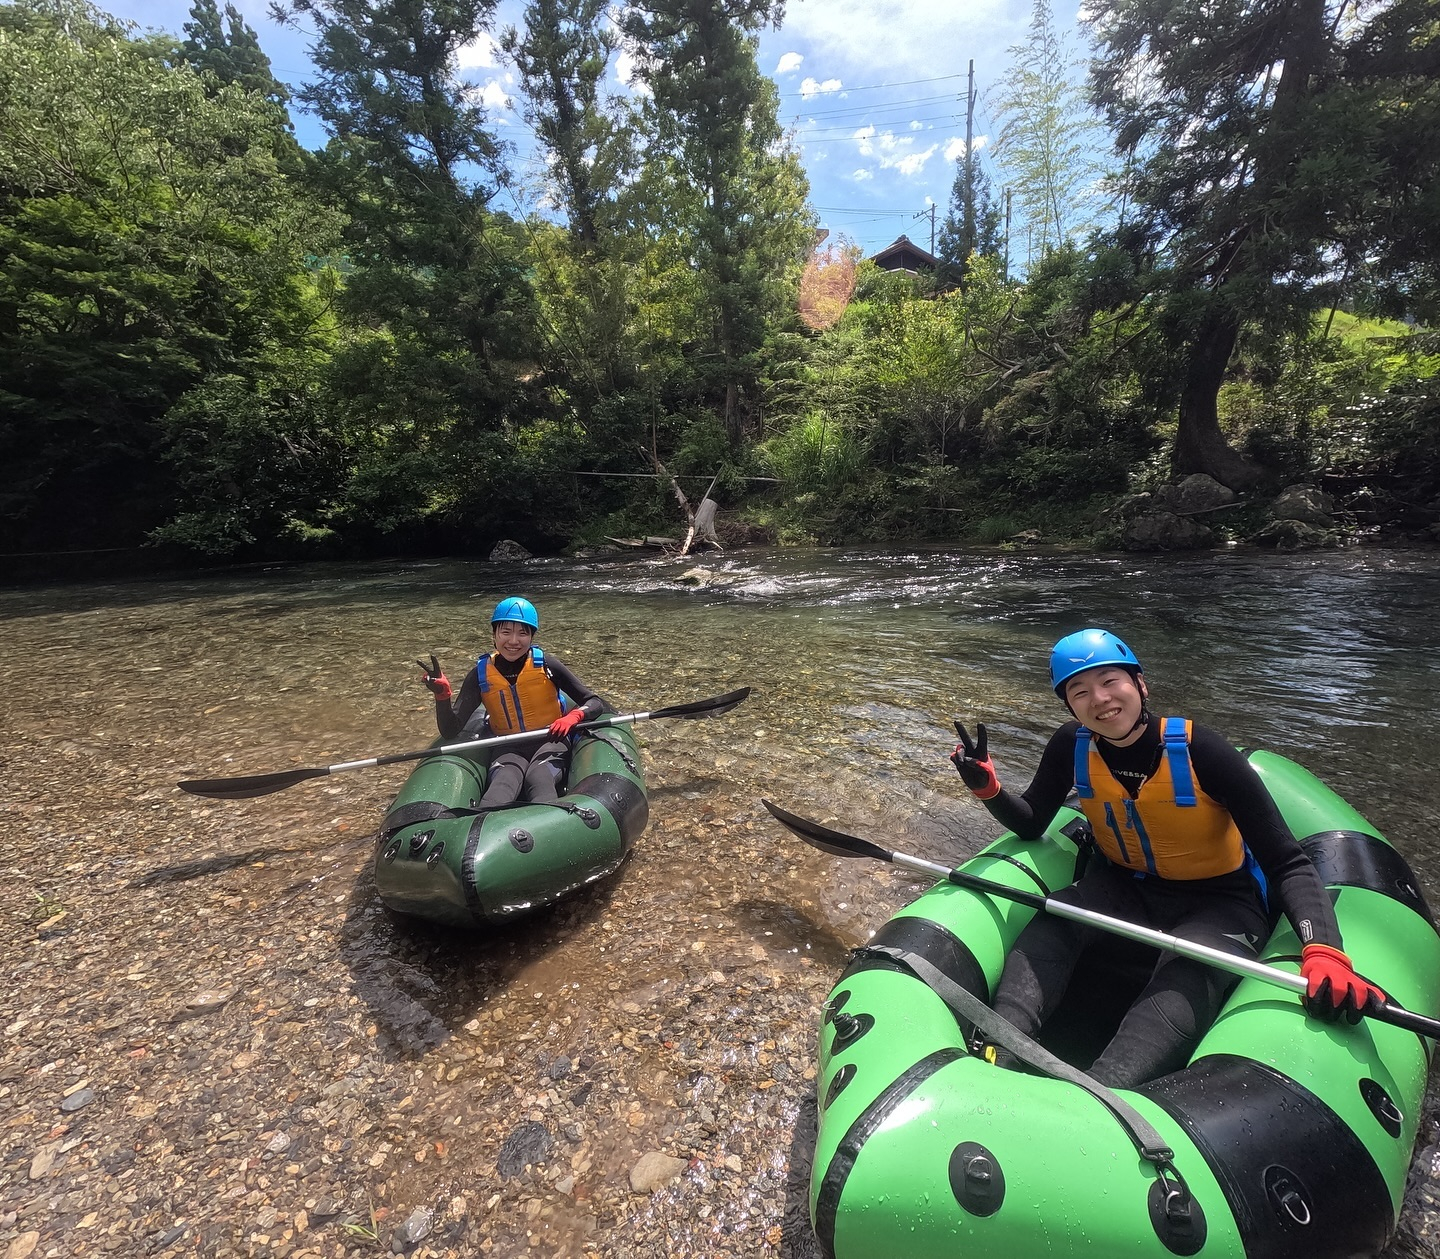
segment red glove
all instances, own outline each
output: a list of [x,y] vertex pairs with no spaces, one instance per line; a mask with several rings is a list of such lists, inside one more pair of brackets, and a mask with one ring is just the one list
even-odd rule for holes
[[982,723],[977,725],[977,735],[973,744],[964,725],[957,719],[954,724],[960,740],[950,757],[965,784],[979,800],[985,801],[993,798],[1000,793],[1001,789],[994,767],[988,756],[986,726]]
[[553,738],[563,738],[568,736],[573,729],[585,719],[583,709],[577,708],[561,716],[548,727],[548,733]]
[[1382,991],[1355,973],[1349,958],[1339,950],[1323,944],[1313,943],[1303,948],[1301,972],[1308,984],[1304,1005],[1311,1016],[1332,1022],[1342,1017],[1351,1024],[1357,1023],[1362,1015],[1376,1013],[1387,998]]
[[431,691],[437,702],[449,702],[452,696],[451,686],[444,674],[436,656],[432,654],[429,665],[419,659],[417,663],[425,672],[421,682]]

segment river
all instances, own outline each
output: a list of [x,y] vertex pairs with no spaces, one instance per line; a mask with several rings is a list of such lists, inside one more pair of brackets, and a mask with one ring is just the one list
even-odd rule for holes
[[[6,942],[19,982],[0,998],[0,1243],[34,1234],[37,1255],[89,1234],[95,1253],[349,1255],[399,1239],[413,1254],[811,1255],[803,1205],[815,1009],[852,948],[921,886],[893,869],[819,856],[777,829],[757,806],[759,797],[930,858],[956,860],[994,833],[949,766],[952,714],[986,722],[1001,780],[1021,788],[1063,712],[1046,685],[1047,649],[1060,634],[1092,624],[1116,630],[1144,661],[1154,703],[1305,763],[1383,829],[1433,893],[1440,888],[1440,783],[1417,737],[1440,705],[1440,572],[1430,551],[1145,557],[929,549],[755,550],[701,561],[714,580],[698,590],[675,584],[684,563],[647,557],[537,560],[509,568],[462,560],[252,568],[199,577],[1,591]],[[220,803],[177,793],[177,779],[317,765],[424,746],[435,731],[414,658],[436,652],[456,684],[486,641],[489,609],[509,593],[539,604],[543,643],[624,712],[752,687],[752,699],[721,719],[638,725],[652,791],[651,825],[617,880],[496,940],[399,923],[374,903],[368,838],[404,771],[375,769],[248,802]],[[649,1197],[630,1192],[628,1171],[650,1149],[687,1160],[682,1177]],[[67,1088],[93,1101],[59,1111]],[[1415,1212],[1404,1238],[1435,1226]]]

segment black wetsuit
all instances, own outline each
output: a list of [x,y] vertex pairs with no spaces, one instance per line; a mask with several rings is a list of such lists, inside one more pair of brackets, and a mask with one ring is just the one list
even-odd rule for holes
[[[1138,874],[1111,863],[1096,851],[1080,881],[1054,894],[1056,899],[1252,958],[1269,935],[1270,921],[1257,884],[1246,868],[1213,878],[1180,880]],[[1216,732],[1193,723],[1190,758],[1196,785],[1229,811],[1248,849],[1266,876],[1270,903],[1285,912],[1304,944],[1315,942],[1342,948],[1333,906],[1316,870],[1294,838],[1250,763]],[[1097,1078],[1113,1087],[1129,1087],[1183,1067],[1238,979],[1202,963],[1162,953],[1148,984],[1091,1070]],[[1041,913],[1023,930],[1010,954],[995,995],[994,1009],[1031,1036],[1059,1004],[1081,953],[1102,936],[1097,930]],[[1039,839],[1073,789],[1076,722],[1071,720],[1053,734],[1030,786],[1019,797],[1003,790],[985,804],[994,817],[1023,839]],[[1120,748],[1096,736],[1094,745],[1113,776],[1133,798],[1159,767],[1162,750],[1158,720],[1152,718],[1134,744]]]
[[[477,807],[485,810],[520,799],[532,801],[556,800],[559,785],[569,764],[570,747],[568,739],[551,740],[542,729],[533,741],[528,740],[504,747],[491,761],[486,789]],[[474,667],[467,674],[453,703],[436,698],[436,724],[443,739],[454,739],[467,727],[473,733],[489,735],[488,720],[474,730],[472,720],[477,713],[483,715],[478,673]],[[544,653],[544,669],[564,694],[583,711],[586,721],[599,717],[605,702],[587,686],[553,653]],[[513,664],[497,654],[491,657],[488,667],[513,684],[529,656],[528,652]]]

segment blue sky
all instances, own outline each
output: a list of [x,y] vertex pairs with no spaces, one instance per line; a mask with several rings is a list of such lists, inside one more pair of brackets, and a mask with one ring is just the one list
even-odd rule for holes
[[[937,225],[946,211],[957,158],[964,149],[967,62],[974,59],[978,97],[975,124],[976,147],[997,190],[1005,183],[989,152],[996,126],[986,100],[1008,64],[1008,48],[1023,38],[1030,17],[1030,0],[869,0],[790,0],[781,27],[760,36],[759,68],[776,80],[781,96],[781,121],[794,130],[811,183],[811,199],[825,228],[849,235],[871,254],[903,233],[927,249],[930,244],[929,204],[937,204]],[[504,195],[496,207],[516,212],[543,200],[542,167],[513,96],[515,78],[491,40],[483,37],[462,57],[463,73],[484,97],[495,132],[510,145],[518,192]],[[305,33],[278,26],[267,14],[267,0],[237,0],[237,6],[256,30],[278,78],[291,85],[303,82],[311,72]],[[192,0],[100,0],[101,7],[142,26],[181,32]],[[326,138],[317,123],[296,110],[296,132],[302,143],[318,147]],[[494,32],[520,20],[524,0],[501,0]],[[1057,0],[1056,23],[1073,27],[1074,9]],[[626,93],[624,58],[615,66],[614,91]]]

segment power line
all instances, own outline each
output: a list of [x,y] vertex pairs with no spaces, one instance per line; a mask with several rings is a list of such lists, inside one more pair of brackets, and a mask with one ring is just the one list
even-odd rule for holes
[[910,108],[939,101],[956,99],[954,92],[918,97],[908,101],[898,101],[893,104],[878,103],[867,105],[857,105],[835,110],[805,111],[805,115],[811,118],[828,117],[840,114],[862,113]]
[[[962,74],[951,75],[882,84],[835,89],[845,93],[861,91],[880,90],[885,88],[914,85],[952,80],[967,77]],[[807,96],[802,90],[779,94],[783,97]],[[821,93],[817,91],[808,94],[807,98],[819,95],[828,95],[832,93]]]

